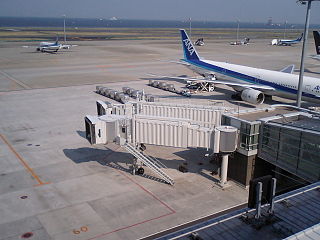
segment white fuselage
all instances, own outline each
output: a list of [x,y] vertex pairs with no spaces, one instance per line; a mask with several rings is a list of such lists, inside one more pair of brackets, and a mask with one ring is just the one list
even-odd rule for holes
[[39,48],[37,48],[41,51],[58,51],[61,47],[61,45],[56,43],[50,42],[41,42]]
[[[186,61],[190,64],[189,68],[201,75],[208,75],[213,74],[217,76],[226,76],[234,81],[234,82],[246,84],[250,83],[252,84],[268,86],[274,88],[274,90],[259,90],[267,95],[275,95],[296,100],[297,95],[299,76],[294,74],[287,73],[263,69],[244,66],[222,62],[219,62],[207,60],[201,60],[199,61]],[[305,76],[303,79],[303,85],[302,89],[303,93],[303,100],[320,103],[320,79]],[[240,86],[234,87],[234,89],[241,92],[244,88]]]

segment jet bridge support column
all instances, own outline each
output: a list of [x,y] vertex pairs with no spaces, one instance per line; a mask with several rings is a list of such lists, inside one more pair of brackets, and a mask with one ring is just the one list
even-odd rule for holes
[[220,183],[221,187],[223,187],[227,184],[227,180],[228,164],[228,160],[229,154],[222,154],[221,172]]
[[230,186],[227,181],[228,164],[228,160],[229,154],[235,151],[237,146],[238,138],[238,133],[236,128],[229,126],[221,126],[216,128],[217,132],[218,131],[219,141],[219,147],[218,152],[221,154],[222,158],[221,166],[220,171],[220,180],[218,184],[221,188],[226,188]]

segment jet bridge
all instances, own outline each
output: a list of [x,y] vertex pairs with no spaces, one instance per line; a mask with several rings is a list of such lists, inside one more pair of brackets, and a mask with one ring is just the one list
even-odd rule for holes
[[214,149],[213,142],[214,144],[215,128],[202,127],[198,124],[194,124],[192,120],[179,118],[158,117],[143,115],[135,115],[132,117],[121,115],[104,115],[102,116],[85,116],[86,132],[87,138],[91,144],[106,144],[110,142],[115,142],[124,145],[124,143],[128,142],[134,145],[145,144],[173,147],[189,148],[198,147],[210,149]]
[[[85,116],[86,136],[91,144],[106,144],[110,142],[115,142],[126,149],[126,150],[136,158],[133,161],[133,174],[137,170],[141,175],[142,166],[147,166],[167,183],[172,184],[175,182],[162,170],[165,166],[161,166],[155,160],[145,155],[142,151],[145,149],[144,144],[173,147],[186,148],[201,148],[212,149],[214,153],[229,153],[235,151],[237,143],[237,129],[229,126],[221,126],[221,116],[223,112],[231,110],[223,107],[191,105],[160,103],[151,103],[143,102],[120,104],[113,104],[97,101],[98,116]],[[226,180],[227,157],[223,166],[225,174],[223,185]]]
[[124,115],[132,117],[134,115],[142,115],[158,117],[162,117],[175,118],[179,119],[182,118],[191,120],[195,124],[205,127],[215,127],[221,125],[221,118],[222,114],[227,112],[231,112],[235,109],[226,107],[218,106],[208,106],[185,104],[164,103],[158,102],[129,102],[125,104],[114,104],[107,102],[99,101],[96,102],[98,115],[112,114],[113,115]]

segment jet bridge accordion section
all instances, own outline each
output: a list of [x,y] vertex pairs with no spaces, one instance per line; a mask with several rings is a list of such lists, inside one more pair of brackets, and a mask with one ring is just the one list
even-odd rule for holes
[[221,124],[221,117],[223,113],[232,110],[231,108],[222,107],[216,106],[203,106],[199,105],[179,104],[175,104],[155,102],[131,102],[124,104],[113,104],[109,103],[107,104],[101,101],[97,101],[98,115],[105,115],[101,113],[107,113],[119,115],[124,115],[128,116],[137,115],[141,115],[159,117],[163,117],[181,119],[186,119],[190,120],[194,124],[196,124],[202,127],[206,127],[210,128],[220,126]]
[[207,128],[192,124],[189,119],[181,119],[163,118],[148,116],[138,116],[130,117],[118,115],[106,115],[102,116],[85,116],[86,132],[86,137],[91,144],[106,144],[110,142],[115,142],[121,145],[128,143],[135,145],[142,143],[147,144],[163,146],[184,148],[197,147],[214,149],[214,138],[218,136],[214,128]]
[[141,103],[137,103],[137,107],[139,111],[139,114],[153,116],[176,118],[181,118],[188,119],[192,120],[193,123],[198,124],[204,127],[210,127],[219,126],[221,123],[221,116],[223,111],[225,111],[225,108],[210,106],[204,106],[183,104],[157,103]]
[[144,116],[134,116],[132,123],[133,136],[132,143],[144,143],[148,144],[172,147],[188,148],[190,147],[213,148],[210,144],[214,142],[213,140],[215,131],[211,128],[207,128],[192,124],[188,119],[160,118],[158,117]]

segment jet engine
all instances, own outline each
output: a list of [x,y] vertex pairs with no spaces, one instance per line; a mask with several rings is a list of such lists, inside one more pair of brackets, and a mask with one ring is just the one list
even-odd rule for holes
[[241,99],[249,103],[256,104],[262,104],[264,102],[265,98],[264,94],[260,91],[252,89],[246,89],[241,92]]

